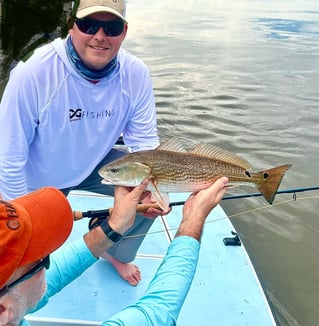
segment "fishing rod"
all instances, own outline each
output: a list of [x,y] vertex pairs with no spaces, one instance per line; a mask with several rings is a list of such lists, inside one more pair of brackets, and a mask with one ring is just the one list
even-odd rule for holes
[[[109,209],[95,210],[91,210],[83,212],[79,211],[73,211],[73,217],[74,221],[81,220],[79,219],[86,218],[90,218],[89,224],[89,228],[90,230],[93,228],[98,226],[113,213],[113,208],[107,208]],[[138,204],[137,207],[136,212],[140,213],[144,212],[150,208],[160,209],[159,205],[154,203],[155,204]]]
[[[73,211],[73,217],[75,221],[85,218],[90,218],[89,225],[89,230],[99,225],[112,214],[113,208],[107,208],[109,209],[95,210],[91,210],[83,212],[79,211]],[[319,185],[314,187],[294,188],[290,189],[282,190],[276,192],[276,195],[281,194],[293,194],[293,198],[296,199],[296,193],[311,191],[319,190]],[[254,193],[250,194],[246,194],[227,196],[223,197],[222,200],[243,199],[241,198],[259,197],[263,195],[260,193]],[[145,211],[150,208],[161,209],[157,204],[139,204],[136,211],[140,213]],[[173,202],[168,205],[171,207],[184,205],[186,201],[176,201],[178,202]]]
[[[278,191],[275,193],[276,195],[281,194],[293,194],[293,198],[296,199],[296,193],[303,192],[318,190],[319,190],[319,186],[315,186],[317,187],[296,188],[289,189]],[[254,193],[250,194],[234,195],[226,196],[225,196],[221,199],[224,200],[238,199],[254,197],[259,197],[264,196],[260,193]],[[174,202],[169,205],[170,206],[175,206],[182,205],[186,202],[181,201],[179,202]]]

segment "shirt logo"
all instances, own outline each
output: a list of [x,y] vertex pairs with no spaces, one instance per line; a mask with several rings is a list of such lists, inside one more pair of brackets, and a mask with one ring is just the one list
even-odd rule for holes
[[74,120],[78,120],[82,118],[81,117],[82,109],[70,109],[69,112],[69,117],[70,121]]
[[70,121],[74,121],[86,119],[106,119],[110,117],[115,115],[115,111],[113,109],[109,110],[104,110],[96,112],[97,111],[92,111],[82,110],[81,108],[77,108],[75,109],[70,109],[69,112],[69,119]]

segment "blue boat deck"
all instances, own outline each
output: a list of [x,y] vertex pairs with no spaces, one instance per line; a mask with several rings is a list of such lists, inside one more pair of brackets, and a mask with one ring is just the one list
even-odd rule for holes
[[[233,237],[231,233],[234,229],[221,207],[217,206],[207,219],[204,231],[198,267],[192,286],[181,311],[177,324],[182,326],[233,325],[256,325],[263,326],[276,325],[262,289],[248,256],[243,246],[225,246],[223,239],[227,237]],[[138,254],[134,262],[141,268],[142,280],[138,286],[134,287],[129,285],[121,279],[111,265],[106,261],[101,259],[78,279],[52,298],[48,305],[36,313],[28,316],[28,320],[34,325],[97,325],[126,306],[136,301],[143,293],[158,268],[170,242],[175,233],[181,217],[182,206],[176,206],[168,216],[161,218],[157,218],[139,250]],[[85,193],[70,193],[69,198],[73,210],[83,211],[103,209],[114,206],[112,198]],[[75,222],[74,228],[69,241],[83,235],[88,229],[88,219],[83,219]],[[188,194],[170,194],[171,201],[181,201],[187,198]]]

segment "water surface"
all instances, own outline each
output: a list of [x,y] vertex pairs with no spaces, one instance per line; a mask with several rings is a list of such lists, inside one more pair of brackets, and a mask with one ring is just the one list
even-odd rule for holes
[[[178,136],[185,140],[186,144],[204,142],[217,145],[240,155],[248,160],[256,170],[287,163],[293,164],[282,182],[281,189],[316,186],[319,182],[318,173],[319,147],[318,143],[319,123],[319,7],[318,1],[215,1],[151,1],[131,0],[128,4],[129,31],[125,46],[148,64],[152,74],[158,110],[159,130],[162,139]],[[297,201],[291,201],[292,195],[281,195],[277,197],[273,206],[269,207],[262,198],[244,199],[224,202],[223,206],[231,218],[247,249],[268,296],[275,314],[281,325],[317,325],[319,318],[317,306],[319,299],[319,241],[318,198],[306,199],[301,197],[318,196],[317,192],[297,194]],[[241,188],[231,193],[256,192],[251,188]]]

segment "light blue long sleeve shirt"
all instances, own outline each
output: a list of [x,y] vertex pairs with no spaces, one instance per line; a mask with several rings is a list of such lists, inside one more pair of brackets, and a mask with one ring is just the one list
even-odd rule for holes
[[[144,295],[135,303],[129,306],[102,323],[105,326],[118,326],[175,325],[179,314],[192,282],[197,267],[200,245],[198,241],[191,237],[185,236],[179,236],[173,240],[168,249],[167,253],[153,279],[149,285]],[[80,275],[97,260],[91,253],[84,243],[83,238],[71,243],[52,255],[52,263],[46,277],[48,286],[46,294],[40,302],[36,309],[37,310],[44,306],[48,302],[49,298],[61,290]],[[22,326],[28,326],[27,322],[23,321]]]

